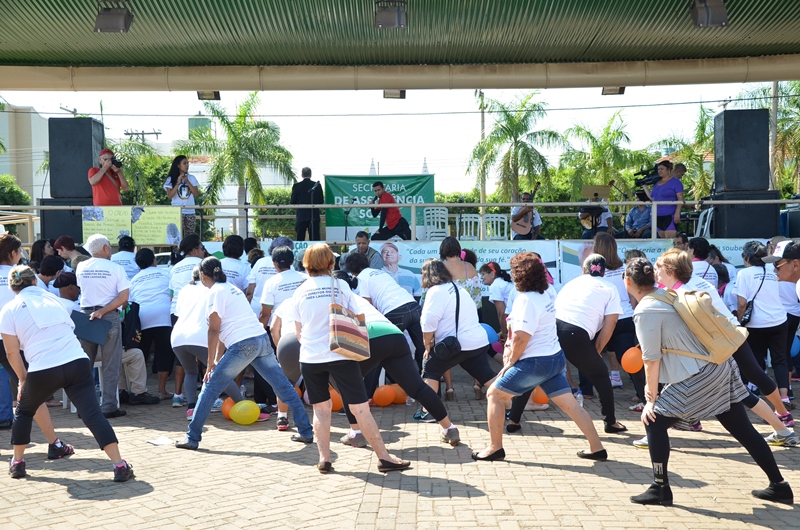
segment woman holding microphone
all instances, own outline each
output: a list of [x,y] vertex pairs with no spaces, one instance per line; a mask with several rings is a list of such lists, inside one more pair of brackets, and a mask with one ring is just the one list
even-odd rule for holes
[[179,155],[174,158],[166,180],[164,186],[164,190],[174,206],[185,206],[182,210],[182,215],[183,229],[182,236],[185,237],[196,232],[195,227],[196,222],[195,215],[195,209],[190,207],[195,205],[195,198],[199,195],[198,182],[195,176],[188,174],[189,162],[187,156]]

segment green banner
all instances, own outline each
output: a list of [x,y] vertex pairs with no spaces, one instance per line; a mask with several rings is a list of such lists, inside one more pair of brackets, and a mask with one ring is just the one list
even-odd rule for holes
[[[345,176],[325,175],[325,204],[350,204],[354,205],[350,212],[347,223],[349,227],[348,239],[353,239],[355,231],[362,230],[372,233],[379,227],[379,217],[372,217],[370,210],[370,202],[375,196],[372,190],[372,184],[377,181],[382,181],[386,191],[392,194],[399,204],[418,204],[435,202],[434,191],[434,175],[426,175]],[[343,209],[328,209],[326,213],[327,240],[344,240],[345,213]],[[401,215],[411,224],[411,208],[400,208]],[[417,209],[417,223],[421,228],[424,224],[423,209]]]
[[104,207],[91,206],[82,208],[83,224],[83,241],[93,234],[98,233],[105,235],[114,246],[122,235],[132,236],[138,245],[178,245],[181,240],[181,207],[175,206],[138,206]]

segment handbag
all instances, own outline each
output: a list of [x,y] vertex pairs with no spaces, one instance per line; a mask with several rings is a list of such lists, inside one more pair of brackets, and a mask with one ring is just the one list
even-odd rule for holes
[[456,336],[449,336],[434,345],[432,353],[439,359],[443,361],[448,361],[461,353],[461,346],[457,338],[460,310],[460,299],[458,286],[453,282],[452,282],[455,289],[456,299],[455,322]]
[[766,271],[764,267],[764,273],[760,284],[758,289],[752,298],[752,299],[747,302],[745,309],[740,319],[740,325],[744,326],[751,321],[752,316],[754,301],[760,290],[763,285],[766,274]]
[[329,307],[329,347],[332,352],[354,361],[362,361],[370,358],[370,351],[368,331],[366,326],[364,314],[356,314],[336,302],[335,291],[339,292],[340,301],[342,298],[341,291],[338,287],[338,280],[335,284],[333,276],[331,282],[331,303]]

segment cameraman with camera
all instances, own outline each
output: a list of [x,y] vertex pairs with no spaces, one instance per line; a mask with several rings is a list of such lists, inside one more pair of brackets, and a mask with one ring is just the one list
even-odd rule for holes
[[88,170],[88,180],[92,187],[93,203],[94,206],[122,206],[120,191],[128,191],[129,185],[123,174],[122,167],[122,163],[115,158],[112,150],[105,148],[99,152],[99,159],[100,167],[93,167]]

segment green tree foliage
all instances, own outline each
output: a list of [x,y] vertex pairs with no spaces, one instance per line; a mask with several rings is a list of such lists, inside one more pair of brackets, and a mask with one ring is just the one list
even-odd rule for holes
[[[269,167],[290,182],[294,181],[295,174],[292,168],[292,155],[280,142],[280,130],[276,123],[255,119],[254,114],[259,103],[258,92],[253,92],[237,109],[235,116],[231,117],[221,105],[211,102],[204,102],[205,109],[220,127],[223,137],[219,139],[212,128],[200,128],[192,130],[187,141],[178,142],[175,154],[196,155],[210,155],[209,188],[206,198],[206,204],[216,204],[223,186],[228,182],[238,186],[238,201],[241,205],[247,201],[248,192],[254,204],[266,204],[266,195],[259,176],[259,167]],[[243,216],[239,221],[239,234],[246,234],[246,223]],[[240,210],[239,215],[244,216],[244,211]]]
[[[279,219],[271,218],[254,220],[254,229],[256,237],[273,238],[280,236],[287,236],[294,240],[295,234],[295,221],[293,216],[292,219]],[[263,195],[264,201],[260,204],[276,205],[289,204],[291,196],[291,188],[264,188]],[[295,209],[250,210],[257,215],[265,215],[269,216],[288,215],[295,216]],[[323,212],[321,225],[324,226],[325,216]],[[320,229],[324,234],[324,229]]]
[[535,125],[546,115],[545,103],[532,101],[539,93],[535,91],[526,95],[509,105],[489,98],[484,100],[490,114],[495,121],[485,138],[473,148],[467,171],[476,171],[479,189],[481,184],[481,179],[486,179],[492,169],[496,169],[498,187],[501,197],[515,201],[519,199],[520,187],[532,188],[535,181],[541,179],[546,189],[550,185],[548,161],[539,149],[543,147],[557,147],[563,144],[561,134],[550,130],[534,130]]
[[709,195],[714,177],[713,163],[705,163],[706,156],[714,152],[714,118],[711,109],[701,105],[692,138],[687,138],[675,136],[662,140],[654,145],[655,148],[672,150],[672,158],[686,165],[688,173],[682,178],[685,189],[689,192],[686,198],[696,200]]
[[[4,143],[3,142],[2,138],[0,138],[0,154],[2,154],[6,153],[7,149]],[[1,101],[0,103],[0,111],[4,111],[5,110],[5,106]]]
[[[31,205],[31,197],[16,183],[16,179],[13,175],[5,174],[0,176],[0,204],[7,205]],[[17,235],[17,224],[7,224],[4,225],[7,232]]]

